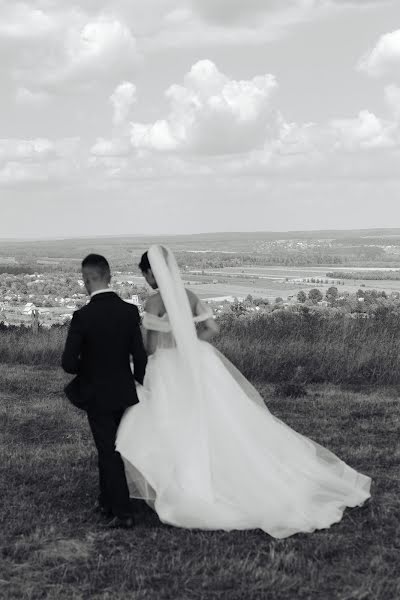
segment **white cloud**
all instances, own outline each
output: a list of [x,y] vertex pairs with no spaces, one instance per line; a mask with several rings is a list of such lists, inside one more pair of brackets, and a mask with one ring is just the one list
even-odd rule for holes
[[400,173],[398,166],[400,158],[400,128],[398,123],[380,118],[365,109],[352,119],[336,119],[323,123],[288,123],[281,116],[279,132],[275,138],[268,139],[262,149],[257,149],[234,156],[224,157],[217,166],[214,160],[216,173],[239,177],[243,176],[264,177],[268,179],[324,181],[347,179],[366,180],[377,178],[399,179]]
[[131,143],[134,148],[139,149],[146,149],[160,151],[170,151],[177,150],[179,146],[180,140],[176,139],[169,123],[165,120],[159,120],[152,124],[131,123]]
[[398,76],[400,72],[400,29],[384,34],[378,41],[373,49],[363,56],[358,65],[359,70],[364,71],[372,76],[393,75]]
[[131,110],[137,99],[136,94],[136,87],[132,82],[124,81],[117,86],[109,98],[113,108],[113,115],[112,119],[113,125],[113,136],[110,140],[99,136],[90,151],[93,160],[93,164],[98,164],[97,158],[110,158],[127,156],[133,152],[132,144],[131,144],[127,127],[127,121]]
[[[205,174],[224,177],[252,173],[273,176],[301,177],[303,172],[317,176],[329,173],[329,166],[339,176],[351,169],[345,161],[360,165],[359,173],[368,162],[372,173],[383,156],[390,164],[395,153],[399,151],[399,113],[400,91],[396,85],[386,86],[385,99],[393,117],[382,118],[365,109],[351,119],[338,118],[319,123],[288,123],[275,107],[276,80],[273,75],[265,74],[241,80],[222,73],[211,60],[201,60],[195,63],[178,84],[170,85],[165,92],[166,108],[156,111],[161,102],[146,107],[146,97],[136,104],[136,87],[132,82],[133,71],[140,57],[141,44],[187,44],[197,45],[214,40],[236,44],[246,40],[253,44],[278,36],[296,23],[332,13],[332,7],[366,6],[372,2],[337,0],[251,0],[246,4],[237,0],[194,0],[188,3],[178,0],[151,0],[144,6],[124,0],[112,0],[104,13],[99,13],[105,3],[88,0],[68,8],[58,0],[32,0],[31,5],[16,2],[0,26],[0,38],[19,41],[13,47],[19,46],[16,100],[20,105],[41,107],[52,99],[49,110],[56,110],[57,99],[52,96],[52,92],[73,94],[79,88],[98,85],[96,102],[102,103],[99,116],[108,97],[112,111],[112,127],[98,131],[92,113],[84,124],[84,113],[92,110],[91,95],[70,104],[83,118],[75,121],[91,139],[83,156],[82,147],[76,156],[57,142],[42,138],[31,140],[8,140],[0,142],[0,164],[4,178],[23,181],[24,176],[42,177],[57,164],[64,165],[64,172],[77,167],[84,173],[95,171],[100,181],[102,176],[117,179],[189,177]],[[383,73],[383,65],[394,64],[393,53],[387,52],[387,45],[378,43],[374,56],[370,53],[368,66]],[[134,109],[148,115],[141,118],[132,114]],[[169,81],[179,81],[174,74]],[[243,67],[250,68],[244,59]],[[0,8],[7,5],[0,0]]]
[[86,14],[78,10],[71,8],[68,12],[58,13],[54,27],[56,34],[42,40],[40,44],[28,53],[23,51],[23,45],[19,50],[21,55],[13,66],[13,76],[21,87],[47,92],[62,90],[70,92],[73,85],[88,87],[99,84],[105,81],[113,83],[130,74],[140,59],[136,40],[129,26],[112,15],[101,14],[90,20]]
[[151,29],[146,31],[145,38],[150,47],[207,46],[211,44],[225,45],[237,45],[243,43],[251,45],[258,45],[281,38],[298,25],[307,22],[328,18],[339,11],[361,10],[387,3],[391,4],[395,0],[241,0],[190,0],[190,2],[180,2],[176,0],[166,0],[160,4],[164,9],[164,13],[159,13],[159,27],[155,26],[153,20]]
[[224,14],[216,15],[213,10],[207,11],[206,7],[188,6],[177,10],[176,6],[171,7],[171,11],[162,18],[158,27],[154,27],[146,33],[142,41],[144,49],[159,50],[164,48],[197,47],[209,48],[210,45],[229,45],[236,46],[243,43],[249,45],[260,45],[280,38],[296,25],[327,14],[325,9],[312,11],[305,7],[292,3],[283,7],[279,10],[263,10],[258,13],[249,11],[235,15],[228,11]]
[[66,63],[63,77],[72,78],[85,78],[106,74],[111,68],[118,72],[134,65],[138,59],[136,41],[131,31],[127,25],[115,19],[102,16],[94,21],[86,23],[79,32],[70,31],[66,43]]
[[286,0],[284,8],[281,0],[248,0],[244,2],[241,0],[192,0],[192,3],[197,13],[206,20],[212,22],[227,25],[237,25],[237,22],[255,24],[255,19],[262,15],[277,12],[283,13],[289,10],[296,9],[300,11],[314,9],[323,3],[318,0]]
[[40,9],[33,7],[25,2],[11,2],[8,0],[0,0],[0,12],[1,16],[0,25],[0,38],[2,38],[19,41],[22,40],[32,40],[43,37],[53,32],[56,24],[54,18]]
[[8,162],[0,168],[0,186],[15,185],[23,183],[46,181],[46,174],[42,171],[38,170],[36,166],[32,169],[32,166],[27,166],[17,162]]
[[393,0],[284,0],[249,0],[245,2],[241,0],[192,0],[192,5],[196,13],[206,21],[232,27],[245,24],[258,27],[266,16],[280,16],[283,23],[286,19],[294,21],[296,16],[300,22],[307,16],[311,18],[323,14],[332,9],[340,8],[344,9],[349,8],[361,9],[393,2]]
[[397,141],[393,138],[396,130],[396,125],[392,122],[383,120],[377,117],[372,113],[366,110],[362,110],[356,119],[336,119],[332,121],[331,128],[337,137],[336,146],[345,150],[353,150],[375,148],[384,148],[393,147]]
[[24,87],[18,87],[16,94],[16,100],[17,104],[28,106],[37,107],[41,107],[45,105],[51,101],[51,96],[47,93],[43,91],[34,91]]
[[[33,0],[22,2],[7,0],[0,0],[0,40],[7,41],[2,54],[6,57],[3,68],[11,70],[18,87],[28,89],[33,93],[48,92],[72,93],[76,88],[85,89],[105,83],[111,86],[124,79],[129,80],[144,51],[168,47],[197,46],[212,44],[261,44],[280,37],[297,24],[330,15],[332,6],[363,6],[370,4],[362,0],[353,3],[342,0],[255,0],[192,0],[188,3],[181,0],[148,0],[144,3],[115,0],[97,2],[90,0],[69,4],[59,0]],[[29,102],[26,96],[20,102]]]
[[239,152],[263,143],[269,129],[275,126],[276,116],[271,106],[271,97],[277,85],[273,75],[257,76],[250,80],[238,81],[229,78],[218,70],[215,64],[208,60],[202,60],[193,65],[189,73],[185,76],[183,85],[173,85],[168,88],[165,95],[170,105],[170,111],[167,117],[148,124],[131,123],[131,142],[134,147],[162,151],[171,151],[176,150],[210,155]]
[[278,167],[282,166],[286,168],[301,163],[305,162],[310,165],[315,165],[321,163],[332,148],[332,137],[327,126],[314,123],[287,123],[281,117],[281,127],[278,137],[267,144],[265,148],[265,155],[270,163]]
[[22,161],[31,160],[40,160],[49,158],[55,154],[55,144],[48,139],[38,138],[30,140],[12,139],[0,139],[0,162],[16,160]]
[[392,84],[385,87],[385,99],[386,103],[397,120],[400,121],[400,87]]
[[[126,170],[129,163],[127,157],[107,155],[93,155],[89,158],[88,167],[93,172],[97,172],[97,176],[100,181],[115,179],[121,179]],[[97,183],[96,181],[91,181],[96,187]]]
[[80,170],[82,163],[82,159],[80,155],[80,146],[81,142],[79,138],[66,138],[53,141],[45,138],[23,139],[0,139],[0,185],[12,186],[25,183],[46,182],[52,180],[66,180],[70,181],[74,173]]
[[125,81],[120,84],[117,87],[110,98],[114,110],[113,117],[113,122],[114,126],[119,126],[125,123],[132,107],[136,101],[136,86],[130,82]]
[[75,170],[76,166],[73,162],[60,159],[55,159],[44,163],[9,161],[0,167],[0,186],[16,187],[22,184],[36,184],[40,183],[47,184],[51,182],[57,183],[64,182],[72,183],[72,180],[75,175]]
[[269,169],[284,170],[295,176],[301,176],[301,170],[305,169],[305,173],[312,173],[316,178],[325,177],[371,176],[374,172],[397,173],[397,155],[400,149],[399,127],[395,121],[385,120],[366,110],[362,110],[354,119],[334,119],[322,124],[313,123],[299,124],[282,122],[279,138],[267,144],[262,154],[256,157],[259,165],[263,162]]
[[90,151],[91,154],[96,157],[118,157],[127,155],[132,152],[132,147],[128,138],[116,138],[112,139],[98,138],[92,147]]
[[[145,150],[132,155],[120,156],[102,155],[92,156],[89,160],[89,166],[96,177],[96,186],[101,180],[106,184],[111,180],[115,182],[142,180],[156,181],[160,180],[173,181],[177,183],[181,180],[186,182],[189,178],[223,174],[222,166],[217,168],[215,164],[208,164],[204,157],[196,157],[192,160],[188,158],[175,155],[161,154],[153,155]],[[90,180],[94,180],[91,175]]]
[[[165,94],[170,106],[168,115],[151,123],[130,123],[130,141],[122,128],[118,136],[110,140],[99,138],[91,150],[95,165],[108,166],[109,159],[128,158],[119,167],[112,170],[113,177],[130,178],[141,177],[188,177],[206,174],[218,177],[249,175],[301,177],[371,177],[374,171],[392,176],[400,148],[400,127],[396,119],[384,119],[367,110],[362,110],[353,118],[337,118],[321,123],[289,123],[270,103],[278,83],[272,75],[258,76],[246,81],[232,80],[207,59],[196,63],[184,77],[181,85],[170,85]],[[399,110],[400,89],[395,86],[387,86],[385,96],[392,113],[395,117]]]

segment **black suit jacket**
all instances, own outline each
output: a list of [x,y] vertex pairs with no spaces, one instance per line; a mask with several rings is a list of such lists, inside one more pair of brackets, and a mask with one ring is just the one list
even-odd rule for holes
[[[114,292],[110,291],[94,295],[89,304],[74,313],[70,326],[66,343],[62,358],[62,366],[65,372],[78,375],[66,389],[67,396],[76,405],[89,411],[107,412],[125,408],[138,402],[135,383],[135,379],[142,384],[144,379],[147,357],[144,347],[140,327],[140,319],[137,307],[124,301]],[[134,366],[134,376],[131,370],[130,361],[132,355]]]

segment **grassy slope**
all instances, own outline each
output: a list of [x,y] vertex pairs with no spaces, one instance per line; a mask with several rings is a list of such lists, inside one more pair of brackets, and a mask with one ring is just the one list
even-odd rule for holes
[[400,407],[396,396],[389,388],[362,394],[328,386],[313,386],[308,397],[300,400],[276,400],[267,385],[262,390],[271,410],[294,428],[330,448],[356,468],[374,478],[373,499],[365,507],[347,512],[342,522],[327,530],[278,541],[259,531],[237,532],[205,532],[181,530],[162,525],[149,509],[138,507],[138,527],[133,531],[107,531],[90,510],[96,495],[96,460],[85,417],[66,403],[60,391],[65,378],[57,369],[0,365],[1,393],[0,411],[1,429],[1,519],[0,597],[10,599],[60,599],[97,598],[114,600],[245,599],[257,600],[354,599],[394,600],[400,598],[400,584],[397,575],[400,553],[399,435],[400,429]]
[[[394,308],[386,307],[369,319],[353,319],[330,308],[297,314],[281,309],[269,315],[260,314],[253,317],[238,317],[229,313],[218,320],[222,330],[214,341],[215,345],[235,364],[246,377],[253,381],[274,383],[291,380],[300,366],[304,381],[316,383],[363,383],[385,385],[400,385],[400,305]],[[40,329],[39,335],[34,335],[29,328],[0,328],[0,363],[32,365],[59,366],[66,335],[67,328]]]

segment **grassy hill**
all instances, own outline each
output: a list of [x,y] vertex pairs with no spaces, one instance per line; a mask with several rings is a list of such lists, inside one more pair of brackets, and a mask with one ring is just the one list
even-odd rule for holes
[[91,509],[97,494],[97,473],[96,456],[85,415],[68,404],[61,390],[69,379],[58,366],[66,330],[60,327],[35,335],[25,329],[0,329],[0,473],[0,598],[11,600],[74,600],[90,598],[102,600],[398,600],[400,593],[398,570],[400,558],[400,487],[399,483],[400,457],[399,351],[400,327],[396,316],[370,321],[305,316],[295,321],[293,315],[278,310],[268,317],[251,319],[236,317],[226,319],[216,343],[257,386],[272,413],[295,429],[333,451],[350,465],[373,478],[372,498],[364,507],[346,511],[343,520],[329,529],[310,534],[300,534],[284,540],[275,540],[261,531],[223,532],[190,531],[164,526],[145,504],[136,503],[137,527],[132,531],[109,531]]
[[277,398],[272,387],[265,384],[259,388],[272,412],[300,432],[328,447],[357,469],[373,477],[372,500],[363,507],[347,511],[342,521],[328,529],[312,534],[300,534],[285,540],[275,540],[259,530],[239,532],[208,532],[183,530],[162,525],[154,513],[144,505],[136,505],[137,526],[133,531],[107,530],[102,521],[91,512],[97,487],[96,457],[84,414],[68,405],[60,390],[67,379],[57,368],[0,365],[1,475],[0,597],[9,600],[73,600],[88,598],[99,600],[215,600],[219,599],[240,600],[341,600],[345,599],[394,600],[400,597],[399,565],[400,531],[398,517],[400,509],[398,440],[400,431],[400,409],[396,393],[389,389],[362,394],[324,385],[311,386],[307,397],[296,400]]
[[[279,383],[292,380],[300,370],[304,383],[324,383],[370,385],[400,385],[400,307],[389,306],[376,309],[370,318],[364,319],[365,314],[348,314],[332,308],[295,311],[278,310],[249,317],[231,312],[219,318],[221,333],[213,342],[249,379],[262,383]],[[40,330],[38,335],[34,335],[30,328],[0,327],[0,362],[17,365],[22,364],[58,367],[67,331],[66,326]]]

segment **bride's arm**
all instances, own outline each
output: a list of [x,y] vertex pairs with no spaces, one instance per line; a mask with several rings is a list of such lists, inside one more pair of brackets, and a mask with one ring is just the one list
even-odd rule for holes
[[145,346],[148,356],[152,355],[156,351],[157,345],[157,332],[150,330],[146,330],[145,339]]
[[[158,336],[157,332],[152,330],[143,328],[144,330],[144,343],[146,351],[149,356],[155,352],[157,347],[157,340]],[[150,296],[147,300],[145,306],[145,311],[150,314],[158,315],[159,309],[159,305],[157,302],[157,296]]]
[[200,317],[204,314],[204,318],[197,325],[197,334],[199,339],[205,341],[210,341],[213,337],[219,333],[219,328],[213,317],[212,311],[209,306],[205,305],[199,298],[192,293],[194,297],[192,301],[194,302],[194,312],[195,316]]

